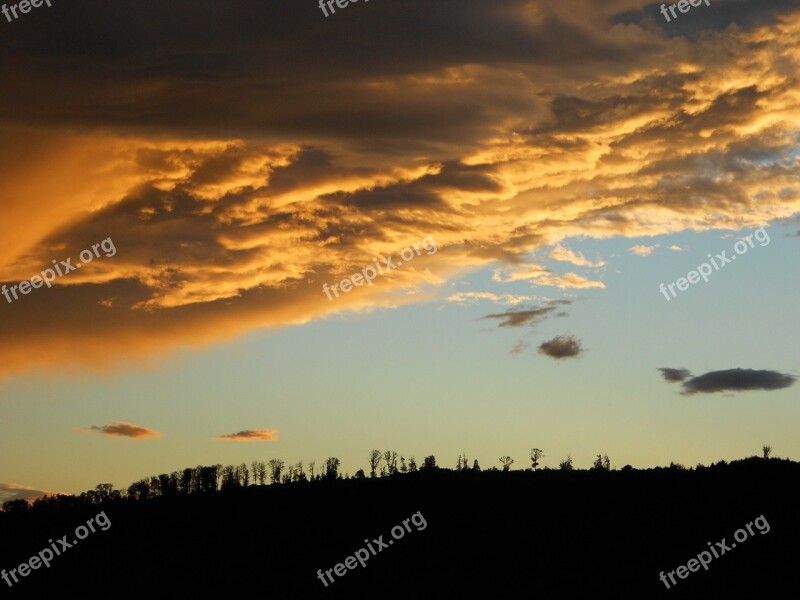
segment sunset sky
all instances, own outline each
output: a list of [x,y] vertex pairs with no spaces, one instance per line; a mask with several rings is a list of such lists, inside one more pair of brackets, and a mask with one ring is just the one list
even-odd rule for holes
[[[546,451],[541,465],[554,467],[570,453],[579,468],[606,452],[616,467],[706,463],[752,455],[770,443],[776,455],[800,460],[797,307],[800,303],[800,0],[712,0],[667,24],[657,5],[631,0],[374,0],[353,4],[325,18],[315,0],[284,2],[245,0],[54,1],[9,23],[0,17],[0,229],[0,283],[10,287],[111,238],[115,253],[99,250],[90,263],[10,302],[0,298],[0,501],[55,491],[77,493],[106,481],[123,488],[139,478],[190,466],[281,458],[289,463],[340,457],[344,473],[366,468],[369,449],[387,450],[452,467],[462,450],[486,469],[507,453],[524,469],[532,446]],[[330,301],[322,290],[428,237],[437,247]],[[724,251],[737,258],[668,301],[660,290]]]

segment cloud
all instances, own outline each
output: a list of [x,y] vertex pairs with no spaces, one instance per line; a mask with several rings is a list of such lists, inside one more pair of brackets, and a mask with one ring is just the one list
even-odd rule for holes
[[513,356],[519,355],[531,346],[523,340],[517,343],[509,352]]
[[682,369],[670,368],[659,368],[658,370],[662,372],[662,375],[666,381],[671,382],[678,382],[682,381],[691,376],[691,374],[689,370],[681,368]]
[[55,494],[55,492],[41,490],[28,486],[12,483],[0,483],[0,505],[5,502],[14,500],[23,499],[30,502],[42,496]]
[[574,252],[568,248],[558,244],[549,254],[549,257],[555,260],[569,262],[578,266],[591,267],[600,267],[605,266],[606,262],[600,260],[593,262],[585,258],[583,254]]
[[498,295],[490,292],[457,292],[447,297],[447,301],[462,303],[475,302],[479,300],[489,300],[498,304],[516,305],[522,302],[531,300],[530,296],[507,294]]
[[276,441],[278,438],[278,431],[275,429],[258,429],[256,430],[246,430],[236,433],[217,436],[213,438],[217,440],[236,441]]
[[644,257],[645,256],[649,256],[655,249],[659,247],[659,243],[651,246],[643,245],[635,245],[628,249],[628,252],[635,255]]
[[726,370],[712,371],[688,380],[683,383],[683,395],[690,395],[698,393],[712,393],[728,391],[771,390],[783,389],[792,386],[796,380],[794,376],[769,370],[759,370],[735,368]]
[[[575,273],[558,274],[525,263],[531,255],[574,239],[647,239],[687,231],[742,230],[794,215],[800,208],[796,154],[799,138],[800,10],[788,0],[745,0],[665,25],[655,6],[630,1],[424,0],[362,4],[358,18],[323,17],[315,4],[201,0],[143,3],[84,0],[78,8],[32,21],[4,36],[0,57],[6,77],[0,104],[0,190],[5,218],[0,224],[0,285],[19,282],[109,236],[119,252],[0,307],[0,337],[17,341],[0,349],[0,377],[40,367],[46,374],[75,369],[112,370],[126,364],[159,364],[163,354],[228,341],[254,330],[306,323],[343,310],[362,310],[436,299],[441,283],[481,269],[500,269],[502,280],[568,289],[604,288],[603,283]],[[432,234],[440,249],[330,303],[320,288]],[[176,14],[192,14],[192,25],[166,36],[159,24],[172,22]]]
[[673,251],[680,252],[684,250],[682,247],[675,245],[670,245],[668,249]]
[[492,277],[493,281],[504,283],[509,283],[519,281],[531,281],[532,285],[545,286],[553,286],[561,289],[574,288],[582,289],[589,288],[606,288],[602,282],[589,280],[584,277],[571,272],[563,275],[554,274],[552,271],[539,266],[527,266],[511,270],[508,274],[504,274],[501,270],[496,270]]
[[539,352],[544,355],[557,359],[562,359],[575,357],[579,355],[583,350],[578,340],[575,339],[574,336],[558,336],[550,340],[541,343],[539,347]]
[[498,313],[486,315],[481,319],[497,319],[502,321],[498,327],[515,327],[534,326],[548,316],[560,306],[572,304],[571,300],[548,300],[546,305],[536,308],[531,308],[517,307],[511,308],[502,313]]
[[141,427],[137,425],[121,422],[112,422],[111,424],[100,426],[92,425],[86,430],[96,432],[111,436],[117,436],[137,439],[141,439],[149,437],[161,437],[160,433],[152,429]]

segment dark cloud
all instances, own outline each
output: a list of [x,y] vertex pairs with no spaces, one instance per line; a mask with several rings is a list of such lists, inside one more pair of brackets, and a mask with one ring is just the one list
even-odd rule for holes
[[[621,13],[612,18],[612,22],[635,24],[655,23],[666,34],[672,36],[688,36],[707,31],[719,31],[733,25],[746,29],[756,26],[773,24],[779,14],[797,9],[800,4],[797,0],[710,0],[710,6],[703,2],[700,6],[690,8],[686,14],[676,10],[677,18],[673,18],[668,11],[669,21],[661,13],[662,2],[647,5],[642,11],[633,10]],[[675,3],[666,1],[667,7]]]
[[483,317],[483,319],[498,319],[502,321],[498,327],[517,327],[532,326],[537,324],[549,314],[555,310],[554,306],[533,309],[515,308],[509,309],[503,313],[490,314]]
[[517,307],[512,307],[502,313],[497,313],[486,315],[481,319],[497,319],[502,321],[498,327],[517,327],[534,326],[549,316],[567,316],[562,312],[557,315],[550,315],[560,306],[570,305],[573,301],[564,299],[548,300],[543,306],[535,308]]
[[539,347],[539,352],[544,355],[557,359],[562,359],[575,357],[581,354],[583,350],[578,340],[573,336],[558,336],[550,340],[541,343]]
[[119,422],[114,422],[110,424],[101,426],[92,425],[86,430],[96,432],[111,436],[117,436],[138,439],[150,437],[158,437],[162,434],[154,430],[127,423]]
[[662,372],[662,375],[666,381],[671,382],[678,382],[682,381],[691,376],[691,374],[689,370],[681,368],[680,369],[672,368],[659,368],[658,370]]
[[793,385],[796,379],[794,376],[769,370],[759,370],[735,368],[726,370],[712,371],[688,380],[683,383],[683,395],[690,395],[698,393],[712,393],[728,391],[766,390],[774,390],[783,389]]

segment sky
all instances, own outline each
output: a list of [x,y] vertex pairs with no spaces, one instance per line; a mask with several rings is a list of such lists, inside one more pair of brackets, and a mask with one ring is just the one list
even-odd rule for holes
[[143,477],[191,466],[280,458],[291,464],[337,456],[352,476],[375,447],[453,467],[460,453],[488,468],[506,454],[527,469],[531,447],[544,449],[543,466],[555,467],[569,455],[580,468],[607,453],[615,467],[705,463],[751,456],[770,443],[776,455],[800,460],[796,311],[800,298],[800,127],[799,65],[800,1],[713,0],[667,22],[656,5],[627,0],[499,0],[372,0],[325,15],[312,0],[291,3],[195,0],[54,2],[10,21],[0,18],[0,235],[0,474],[0,500],[80,492],[106,481],[122,488]]

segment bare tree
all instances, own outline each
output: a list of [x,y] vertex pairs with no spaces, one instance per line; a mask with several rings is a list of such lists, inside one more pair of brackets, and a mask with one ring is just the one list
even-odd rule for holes
[[383,457],[384,461],[386,464],[387,475],[391,475],[397,472],[397,453],[394,451],[385,451]]
[[772,447],[768,445],[764,445],[762,448],[763,456],[764,459],[769,459],[772,449]]
[[267,474],[267,467],[265,461],[259,461],[253,460],[251,466],[253,477],[253,484],[264,485],[266,480]]
[[514,461],[511,457],[507,456],[505,456],[498,458],[501,463],[503,467],[503,471],[505,472],[509,471],[511,466],[514,462]]
[[539,464],[540,459],[544,456],[544,452],[540,449],[534,447],[530,452],[531,461],[532,465],[532,470],[535,471]]
[[381,451],[374,449],[369,453],[370,477],[375,479],[377,472],[377,470],[380,465],[381,461]]
[[284,462],[279,459],[272,459],[269,461],[270,477],[271,483],[276,484],[281,483],[281,474],[284,468]]

